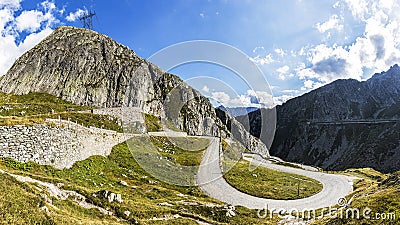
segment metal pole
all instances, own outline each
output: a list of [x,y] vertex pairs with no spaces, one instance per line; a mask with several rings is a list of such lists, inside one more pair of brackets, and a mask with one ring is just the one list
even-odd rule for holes
[[298,196],[299,198],[300,190],[300,180],[298,180]]

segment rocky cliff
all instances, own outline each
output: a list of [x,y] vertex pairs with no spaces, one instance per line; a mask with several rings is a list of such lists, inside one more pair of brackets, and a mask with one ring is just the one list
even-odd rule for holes
[[[140,108],[143,112],[167,118],[178,127],[192,135],[230,136],[231,134],[227,128],[217,116],[214,108],[207,99],[176,76],[165,72],[155,65],[139,57],[131,50],[106,36],[89,30],[70,27],[59,27],[53,33],[32,49],[19,58],[8,72],[0,81],[0,91],[5,93],[24,94],[32,92],[39,92],[48,93],[76,104],[95,106],[104,108],[113,107],[131,107]],[[257,145],[257,152],[263,152],[268,156],[268,148],[257,139],[253,139],[242,143],[251,150]],[[239,127],[240,138],[249,134],[243,127]]]
[[[396,171],[400,169],[400,69],[399,65],[394,65],[389,71],[377,74],[368,80],[361,82],[354,80],[339,80],[304,95],[291,100],[281,106],[277,106],[277,129],[270,153],[286,160],[319,166],[325,169],[336,170],[358,167],[370,167],[385,172]],[[256,111],[249,114],[251,131],[255,136],[259,135],[260,127],[257,121],[260,119],[260,112]]]

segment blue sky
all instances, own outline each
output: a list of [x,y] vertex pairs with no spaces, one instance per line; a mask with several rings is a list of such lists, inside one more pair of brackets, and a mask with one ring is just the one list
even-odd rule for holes
[[[77,19],[81,13],[91,9],[96,11],[98,17],[94,19],[94,29],[109,36],[132,49],[140,56],[145,58],[170,45],[185,41],[196,40],[212,40],[228,44],[240,50],[259,66],[271,87],[274,99],[276,104],[314,89],[337,79],[351,78],[361,80],[369,78],[374,73],[386,70],[400,61],[400,3],[396,0],[289,0],[282,1],[270,0],[177,0],[173,1],[157,0],[142,0],[100,1],[90,0],[78,1],[56,0],[0,0],[0,74],[4,74],[12,64],[14,60],[52,32],[58,25],[70,25],[81,27],[81,22]],[[208,96],[229,106],[234,106],[240,99],[245,106],[253,104],[250,100],[254,93],[230,71],[221,67],[204,63],[196,63],[176,68],[171,71],[184,79]],[[214,77],[225,84],[220,84],[210,79],[190,79],[199,76]],[[270,94],[267,90],[259,95]]]

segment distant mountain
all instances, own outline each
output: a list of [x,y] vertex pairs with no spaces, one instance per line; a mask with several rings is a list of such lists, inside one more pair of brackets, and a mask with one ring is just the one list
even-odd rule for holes
[[[47,93],[76,104],[100,107],[138,107],[145,113],[163,117],[169,120],[177,127],[191,135],[226,136],[235,136],[246,148],[268,156],[268,150],[266,146],[247,132],[240,123],[236,123],[226,113],[216,112],[210,101],[175,75],[164,72],[157,66],[139,57],[127,47],[102,34],[89,30],[71,27],[58,27],[54,32],[33,48],[21,56],[0,80],[0,91],[5,93],[26,94],[33,92]],[[231,134],[230,130],[235,130],[235,134]]]
[[254,107],[236,107],[232,108],[228,107],[223,107],[225,106],[221,105],[217,107],[217,108],[229,113],[232,117],[243,116],[241,115],[246,115],[251,112],[258,110],[260,108]]
[[[289,161],[293,161],[313,165],[332,170],[341,170],[356,167],[371,167],[380,171],[389,172],[400,170],[400,69],[399,65],[394,65],[386,72],[376,74],[367,81],[360,82],[356,80],[339,80],[291,100],[281,106],[277,106],[277,127],[275,137],[270,151],[271,155],[277,156]],[[260,129],[258,122],[260,118],[260,111],[249,112],[250,132],[255,136],[259,135]]]

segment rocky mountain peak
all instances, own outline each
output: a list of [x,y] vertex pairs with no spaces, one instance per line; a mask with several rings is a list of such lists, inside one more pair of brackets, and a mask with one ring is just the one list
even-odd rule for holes
[[356,167],[371,167],[377,170],[385,172],[397,171],[400,167],[399,161],[400,157],[399,127],[400,123],[400,69],[399,65],[394,65],[388,71],[376,74],[366,81],[346,80],[339,80],[290,101],[277,108],[278,118],[276,136],[270,152],[289,161],[295,161],[319,166],[323,168],[339,170]]
[[[133,102],[123,98],[127,91],[127,87],[134,82],[138,87],[141,83],[144,89],[149,88],[150,83],[144,81],[144,76],[133,76],[152,66],[154,72],[145,75],[157,76],[161,74],[161,70],[137,56],[133,51],[106,36],[89,30],[71,27],[59,27],[54,32],[32,49],[20,57],[0,82],[0,90],[7,93],[24,94],[31,92],[45,92],[78,104],[105,107],[126,105],[143,106],[143,102]],[[142,93],[137,93],[132,97],[143,99],[144,96],[138,96]],[[149,77],[151,81],[157,79],[156,77]]]
[[192,135],[201,135],[218,136],[222,134],[226,136],[231,136],[229,126],[236,131],[234,135],[248,149],[268,156],[268,148],[257,139],[253,137],[238,123],[233,118],[223,121],[219,118],[209,100],[176,76],[165,72],[155,65],[139,57],[127,47],[106,36],[90,30],[71,27],[59,27],[50,35],[33,48],[18,59],[7,73],[0,81],[0,91],[5,93],[22,94],[33,92],[47,93],[79,105],[87,105],[99,107],[139,107],[143,112],[163,117],[169,120],[179,128]]
[[396,65],[391,66],[389,70],[384,72],[374,74],[372,77],[374,79],[386,78],[391,78],[400,79],[400,66],[399,68],[398,64],[394,64]]
[[[399,65],[394,65],[388,71],[376,74],[366,81],[359,81],[351,79],[343,80],[338,80],[296,98],[290,100],[281,106],[277,106],[277,127],[274,140],[270,150],[271,154],[282,158],[288,161],[293,161],[313,165],[332,170],[341,170],[358,167],[371,167],[382,172],[392,172],[400,169],[400,71]],[[248,114],[250,122],[250,132],[258,138],[260,132],[260,115],[259,110]],[[268,144],[268,139],[263,141]]]

